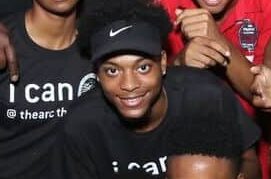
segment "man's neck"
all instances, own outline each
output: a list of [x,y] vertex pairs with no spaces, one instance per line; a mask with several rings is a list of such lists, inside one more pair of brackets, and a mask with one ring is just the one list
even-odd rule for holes
[[218,25],[222,23],[228,16],[228,15],[232,13],[232,11],[236,5],[238,1],[237,0],[233,0],[232,2],[227,5],[227,7],[225,7],[224,12],[223,10],[220,14],[214,15],[213,16],[215,20]]
[[76,12],[72,12],[71,14],[64,16],[57,15],[47,12],[40,7],[34,7],[27,12],[26,11],[25,18],[25,24],[27,32],[30,37],[34,42],[42,47],[49,49],[55,50],[59,50],[64,49],[68,47],[73,43],[76,38],[77,33],[76,24]]
[[162,122],[165,118],[167,112],[168,106],[168,100],[166,92],[164,88],[163,88],[159,97],[157,100],[157,101],[153,106],[150,112],[149,120],[148,121],[147,119],[148,123],[146,123],[139,128],[135,129],[136,132],[142,133],[151,131],[158,127]]

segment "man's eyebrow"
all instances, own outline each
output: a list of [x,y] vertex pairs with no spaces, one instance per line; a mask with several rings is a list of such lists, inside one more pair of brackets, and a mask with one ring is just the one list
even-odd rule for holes
[[[159,60],[161,57],[161,55],[157,55],[155,56],[138,56],[135,60],[136,63],[139,63],[145,60],[149,60],[154,61]],[[102,64],[105,65],[118,65],[118,64],[109,60],[107,60]]]
[[[146,60],[150,59],[146,57],[141,57],[141,56],[137,58],[136,57],[135,61],[138,62],[145,60]],[[103,63],[105,64],[112,65],[116,65],[118,64],[109,60],[108,60]]]

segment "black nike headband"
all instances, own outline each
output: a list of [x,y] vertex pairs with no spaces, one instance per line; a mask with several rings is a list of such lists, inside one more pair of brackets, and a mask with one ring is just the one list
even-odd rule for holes
[[148,23],[142,21],[140,22],[129,22],[122,20],[113,23],[103,28],[94,34],[91,38],[91,49],[92,59],[94,63],[108,55],[113,54],[125,52],[131,52],[135,53],[137,52],[146,54],[152,56],[156,56],[161,54],[162,48],[160,33],[158,28]]

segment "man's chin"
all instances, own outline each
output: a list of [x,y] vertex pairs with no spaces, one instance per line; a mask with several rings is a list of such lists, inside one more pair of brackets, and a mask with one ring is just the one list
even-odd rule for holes
[[119,110],[119,114],[121,115],[124,120],[133,122],[141,121],[142,120],[146,117],[147,113],[144,109],[140,108],[142,109],[125,109]]
[[121,118],[122,123],[129,128],[134,129],[141,128],[147,125],[148,125],[149,121],[148,115],[146,114],[131,115],[127,115],[121,114],[122,117]]

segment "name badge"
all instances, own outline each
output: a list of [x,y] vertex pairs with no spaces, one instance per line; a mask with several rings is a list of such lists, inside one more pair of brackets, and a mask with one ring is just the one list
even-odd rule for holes
[[258,38],[258,30],[254,23],[252,22],[248,19],[244,19],[243,21],[242,19],[242,25],[240,26],[239,33],[239,40],[241,47],[249,52],[253,52],[256,46]]

